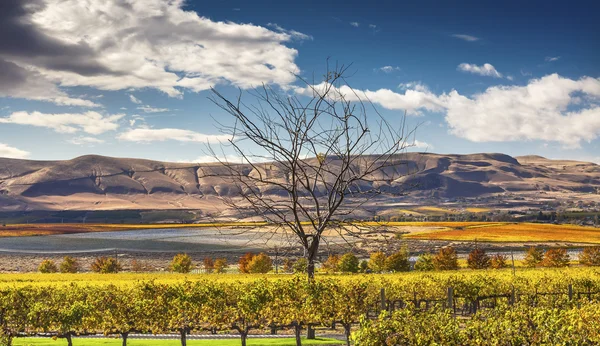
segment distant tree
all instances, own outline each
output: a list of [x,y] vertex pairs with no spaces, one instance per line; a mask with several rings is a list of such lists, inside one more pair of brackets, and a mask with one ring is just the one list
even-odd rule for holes
[[298,258],[294,263],[292,267],[293,272],[296,273],[306,273],[308,264],[306,258],[301,257],[303,258]]
[[558,248],[556,249],[549,249],[545,252],[544,257],[541,264],[545,267],[565,267],[569,265],[569,256],[566,249],[562,248]]
[[404,246],[403,248],[389,256],[385,259],[385,263],[384,268],[386,271],[395,272],[405,272],[410,270],[410,265],[408,249]]
[[247,268],[249,273],[267,273],[273,269],[273,263],[270,257],[264,253],[261,253],[257,255],[252,257],[251,261],[248,263]]
[[585,247],[581,253],[579,255],[579,261],[582,265],[589,266],[600,266],[600,246],[595,246],[593,247]]
[[60,265],[60,272],[63,273],[77,273],[79,270],[79,265],[77,261],[73,258],[69,256],[65,256],[63,259],[62,263]]
[[251,253],[245,253],[240,259],[238,263],[240,273],[249,273],[249,271],[248,266],[251,261],[256,255],[257,254]]
[[414,269],[417,271],[431,271],[435,269],[433,262],[433,256],[429,253],[424,253],[420,255],[419,255],[415,263]]
[[284,272],[288,273],[292,273],[294,271],[293,266],[295,262],[295,261],[289,258],[285,258],[283,262],[283,268]]
[[91,270],[98,273],[117,273],[122,270],[121,266],[115,258],[111,257],[97,257],[91,265]]
[[433,262],[435,270],[455,270],[459,268],[458,263],[457,253],[453,247],[445,247],[440,249],[437,255],[433,257]]
[[152,270],[152,269],[149,264],[143,261],[135,259],[133,259],[130,264],[132,272],[147,272]]
[[474,248],[469,254],[467,260],[467,264],[468,268],[473,269],[486,269],[490,267],[490,257],[486,254],[484,250],[479,248]]
[[365,260],[361,260],[359,264],[359,272],[364,273],[370,272],[370,270],[368,266],[369,261]]
[[532,268],[540,265],[543,259],[544,254],[541,250],[534,247],[529,247],[525,254],[524,261],[525,266],[528,267]]
[[346,272],[354,273],[358,272],[359,267],[359,261],[357,257],[353,254],[349,252],[343,255],[342,256],[339,261],[338,267],[339,271],[348,273]]
[[203,266],[205,270],[206,273],[212,273],[214,269],[214,261],[213,259],[209,257],[205,257],[203,260]]
[[338,255],[332,254],[334,255],[329,255],[325,262],[323,262],[322,267],[322,269],[328,273],[333,273],[338,271],[339,269],[338,268],[340,259]]
[[224,258],[219,258],[221,259],[216,259],[214,262],[214,272],[217,273],[222,273],[228,268],[228,264],[226,259]]
[[384,253],[380,251],[372,253],[371,252],[370,258],[368,262],[368,267],[372,272],[379,273],[383,272],[386,268],[385,267],[386,257],[385,253]]
[[490,260],[490,267],[494,269],[500,269],[508,267],[507,261],[507,257],[503,254],[497,253],[492,256]]
[[189,273],[191,270],[193,266],[192,260],[190,256],[187,254],[181,253],[176,255],[175,255],[170,265],[170,270],[177,273]]
[[47,259],[42,261],[39,266],[38,269],[40,273],[55,273],[59,270],[58,269],[54,261],[50,260]]

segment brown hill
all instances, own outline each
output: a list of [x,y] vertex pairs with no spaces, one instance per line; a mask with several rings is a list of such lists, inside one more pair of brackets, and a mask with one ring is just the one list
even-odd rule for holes
[[[237,191],[236,187],[219,177],[220,164],[188,164],[88,155],[65,161],[37,161],[0,158],[0,210],[125,209],[152,209],[171,208],[207,209],[215,208],[216,196],[236,197]],[[513,157],[501,154],[444,155],[428,153],[409,153],[399,158],[398,164],[376,173],[380,177],[392,177],[378,187],[392,198],[409,193],[405,198],[417,200],[424,198],[430,199],[491,196],[508,193],[524,193],[542,191],[568,194],[587,193],[600,193],[600,166],[593,163],[561,160],[551,160],[537,156]],[[278,174],[277,165],[260,164],[261,174]],[[270,189],[260,193],[271,195],[282,195],[281,191]],[[259,173],[248,165],[245,173],[250,175]]]

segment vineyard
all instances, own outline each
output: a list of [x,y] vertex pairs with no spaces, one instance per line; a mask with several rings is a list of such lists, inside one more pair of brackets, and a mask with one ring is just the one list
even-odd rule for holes
[[0,324],[5,345],[10,345],[13,339],[33,335],[63,338],[70,344],[84,344],[77,336],[96,334],[119,336],[125,346],[131,333],[159,334],[170,333],[179,335],[181,345],[187,345],[188,337],[200,333],[232,333],[239,336],[241,344],[245,345],[249,333],[287,333],[301,341],[300,336],[306,330],[340,330],[348,341],[358,345],[428,345],[434,343],[448,345],[476,344],[480,345],[503,344],[600,344],[600,270],[593,268],[554,269],[507,270],[369,275],[322,275],[310,283],[303,277],[287,275],[200,275],[154,274],[8,274],[2,276],[0,286]]

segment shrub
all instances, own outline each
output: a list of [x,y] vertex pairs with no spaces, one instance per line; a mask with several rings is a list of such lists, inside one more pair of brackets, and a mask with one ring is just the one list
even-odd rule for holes
[[507,261],[507,257],[505,255],[501,254],[496,254],[491,257],[490,262],[490,267],[494,269],[500,269],[508,267]]
[[293,266],[295,262],[291,259],[289,258],[285,258],[283,262],[283,271],[287,273],[292,273],[293,271]]
[[151,267],[145,262],[136,260],[137,259],[133,259],[130,264],[131,266],[131,270],[134,272],[142,272],[151,271]]
[[186,254],[176,254],[170,264],[170,270],[174,272],[181,273],[188,273],[191,271],[192,267],[192,260],[190,256]]
[[219,258],[221,259],[216,259],[214,262],[214,272],[217,273],[222,273],[226,270],[225,269],[229,267],[225,258]]
[[385,270],[393,272],[404,272],[410,270],[410,266],[408,250],[405,247],[397,252],[387,257],[385,261]]
[[458,269],[458,261],[456,252],[453,247],[446,247],[441,249],[437,255],[433,257],[433,265],[436,270],[454,270]]
[[475,248],[469,254],[467,261],[467,266],[471,269],[486,269],[490,267],[490,258],[483,249]]
[[121,266],[115,258],[109,257],[110,258],[104,257],[97,257],[91,265],[91,270],[98,273],[116,273],[122,270]]
[[544,257],[542,262],[542,266],[547,267],[565,267],[569,265],[569,256],[566,249],[562,248],[556,249],[549,249],[545,252]]
[[40,264],[38,268],[39,272],[42,273],[56,273],[58,270],[56,264],[51,260],[43,260]]
[[343,272],[347,272],[354,273],[358,272],[359,267],[359,261],[357,257],[353,254],[351,253],[346,253],[341,257],[339,261],[338,266],[339,271]]
[[65,256],[63,259],[62,263],[60,265],[60,272],[63,273],[77,273],[79,270],[79,265],[77,261],[73,258],[69,256]]
[[261,253],[253,257],[252,260],[248,263],[247,268],[249,273],[267,273],[272,270],[273,265],[272,261],[270,257],[264,253]]
[[241,257],[238,264],[240,273],[249,273],[249,270],[248,266],[251,261],[256,255],[252,253],[247,253]]
[[308,268],[308,263],[307,259],[302,257],[303,258],[298,258],[294,263],[292,267],[293,272],[296,273],[306,273]]
[[433,256],[429,253],[422,253],[417,259],[414,268],[417,271],[431,271],[435,269],[433,262]]
[[368,261],[366,260],[361,260],[359,264],[359,272],[364,273],[370,272],[370,270],[368,266]]
[[540,250],[534,247],[529,247],[525,254],[524,261],[525,266],[528,267],[532,268],[540,265],[543,259],[544,254],[543,254],[542,250]]
[[380,252],[375,252],[370,255],[370,258],[368,262],[368,267],[372,272],[379,273],[383,272],[385,269],[386,260],[386,256],[383,252],[379,251]]
[[207,257],[203,259],[203,266],[205,270],[206,273],[212,273],[214,269],[214,262],[212,258],[208,257]]
[[579,256],[579,261],[582,265],[589,266],[600,266],[600,246],[597,246],[593,247],[585,247]]
[[329,255],[327,259],[322,265],[322,269],[328,273],[332,273],[337,271],[339,270],[338,268],[340,259],[338,255]]

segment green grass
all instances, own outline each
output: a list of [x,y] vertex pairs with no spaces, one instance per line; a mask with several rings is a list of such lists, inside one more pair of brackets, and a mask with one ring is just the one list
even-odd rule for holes
[[[60,339],[54,340],[50,338],[16,338],[13,342],[13,346],[64,346],[68,344],[65,339]],[[122,346],[122,340],[115,338],[89,339],[83,339],[73,338],[73,346]],[[295,346],[295,339],[291,338],[277,339],[255,338],[248,338],[247,343],[248,346],[257,346],[261,345],[270,346]],[[188,340],[187,344],[191,346],[236,346],[241,345],[240,339],[220,339],[218,340]],[[176,346],[180,345],[180,341],[176,339],[166,340],[134,339],[129,339],[127,344],[133,346]],[[303,338],[302,345],[341,345],[345,343],[343,341],[327,338],[317,338],[313,340],[307,340]]]

